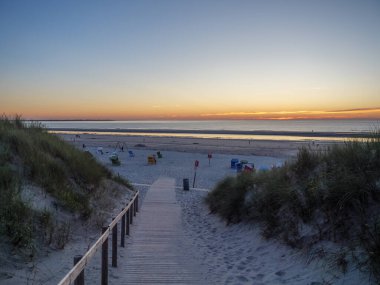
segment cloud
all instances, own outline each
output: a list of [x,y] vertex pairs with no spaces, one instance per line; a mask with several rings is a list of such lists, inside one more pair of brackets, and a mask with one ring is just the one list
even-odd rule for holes
[[347,112],[373,112],[380,111],[380,107],[373,107],[369,108],[360,108],[350,109],[342,110],[326,111],[327,112],[332,112],[336,113]]
[[374,107],[370,108],[362,108],[339,110],[317,110],[279,111],[267,112],[263,111],[251,112],[234,112],[212,113],[206,113],[199,115],[203,118],[233,119],[263,119],[280,120],[303,119],[336,119],[365,118],[371,118],[380,119],[380,107]]

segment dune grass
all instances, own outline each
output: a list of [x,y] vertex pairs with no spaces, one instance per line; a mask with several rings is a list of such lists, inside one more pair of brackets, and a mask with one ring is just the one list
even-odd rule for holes
[[58,137],[50,134],[38,124],[33,124],[29,126],[25,126],[19,117],[14,120],[10,120],[3,118],[0,122],[0,139],[6,151],[3,156],[7,157],[8,163],[16,163],[12,159],[20,159],[23,165],[22,170],[22,176],[42,187],[49,193],[63,203],[65,207],[71,210],[80,212],[85,216],[89,215],[91,211],[88,202],[88,195],[94,187],[98,185],[103,178],[111,178],[111,172],[101,165],[95,162],[95,159],[91,155],[82,152],[70,145],[66,143]]
[[243,221],[258,223],[261,228],[263,236],[267,238],[279,238],[294,247],[303,248],[309,248],[320,241],[326,240],[339,243],[352,248],[359,248],[367,254],[358,261],[361,265],[368,265],[375,277],[380,281],[380,139],[380,135],[377,131],[371,138],[361,141],[349,141],[342,145],[337,145],[325,151],[314,152],[306,148],[300,149],[297,158],[281,167],[253,174],[242,173],[236,177],[229,177],[220,182],[206,197],[206,201],[211,211],[219,214],[229,223]]
[[[22,247],[30,246],[33,241],[33,232],[36,225],[46,228],[52,226],[52,221],[49,213],[33,210],[26,202],[21,199],[21,189],[26,183],[39,186],[56,200],[58,205],[68,211],[79,214],[83,219],[87,219],[91,214],[93,210],[91,202],[91,198],[103,179],[110,179],[131,189],[129,182],[119,177],[114,177],[109,170],[97,162],[89,153],[83,152],[68,144],[58,137],[49,133],[39,124],[34,123],[26,125],[19,116],[12,119],[3,116],[0,121],[0,232],[7,235],[15,246]],[[68,228],[63,224],[59,224],[61,233]],[[53,231],[49,231],[50,236]]]

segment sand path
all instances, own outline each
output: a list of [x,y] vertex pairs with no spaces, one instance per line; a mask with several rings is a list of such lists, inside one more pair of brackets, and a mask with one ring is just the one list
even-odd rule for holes
[[175,189],[175,179],[161,177],[153,183],[146,195],[136,219],[135,227],[131,236],[122,267],[120,271],[123,275],[118,277],[126,284],[201,284],[202,275],[200,266],[189,256],[188,252],[190,248],[187,244],[185,235],[182,227],[181,212],[181,206],[176,202]]

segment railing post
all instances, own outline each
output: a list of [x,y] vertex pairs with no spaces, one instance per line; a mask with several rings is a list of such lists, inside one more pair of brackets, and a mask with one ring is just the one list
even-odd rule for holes
[[117,223],[116,223],[112,230],[112,267],[117,267]]
[[133,203],[134,207],[133,206],[134,212],[133,210],[133,215],[136,216],[136,200],[137,202],[136,198]]
[[[108,285],[108,255],[109,247],[110,225],[102,228],[102,235],[101,239],[105,238],[101,244],[99,239],[93,247],[86,252],[85,256],[86,262],[92,258],[88,256],[91,251],[91,256],[102,246],[101,261],[101,285]],[[125,236],[127,233],[130,237],[130,226],[133,222],[133,216],[136,216],[136,212],[138,212],[138,195],[134,196],[134,200],[130,199],[127,205],[130,205],[129,209],[123,208],[122,213],[125,209],[125,213],[121,216],[121,228],[120,232],[121,238],[121,246],[125,248]],[[60,284],[67,284],[67,282],[73,282],[74,285],[84,285],[84,268],[79,274],[77,270],[71,271],[61,280]],[[117,268],[117,239],[118,223],[115,221],[111,223],[113,225],[112,232],[112,266]],[[74,257],[74,266],[84,257],[78,255]],[[103,236],[106,231],[108,235]]]
[[134,207],[134,203],[132,203],[130,209],[130,224],[133,224],[133,217]]
[[[82,270],[80,274],[77,277],[74,282],[74,285],[84,285],[84,270]],[[80,261],[83,256],[81,255],[76,255],[74,258],[74,265],[75,265]]]
[[[102,245],[102,264],[101,269],[102,267],[101,276],[101,285],[108,285],[108,236],[107,238]],[[102,233],[105,233],[108,229],[108,227],[103,227],[102,229]]]
[[130,233],[130,216],[129,212],[130,214],[130,210],[129,208],[126,212],[126,233],[129,237]]
[[[121,231],[121,247],[125,247],[125,235],[126,225],[125,227],[126,214],[124,214],[121,219],[121,228],[120,233]],[[123,208],[122,211],[124,210]]]

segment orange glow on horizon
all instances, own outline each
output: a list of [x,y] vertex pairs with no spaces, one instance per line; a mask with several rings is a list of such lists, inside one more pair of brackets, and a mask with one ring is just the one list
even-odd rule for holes
[[110,110],[99,110],[83,112],[75,110],[68,112],[64,110],[57,112],[42,110],[39,112],[9,112],[4,115],[11,116],[17,114],[21,114],[24,119],[49,120],[139,120],[302,120],[325,119],[361,119],[380,120],[380,107],[378,108],[370,108],[339,110],[321,110],[281,111],[268,111],[246,112],[225,112],[221,113],[215,112],[193,112],[188,109],[184,109],[166,111],[165,109],[155,108],[155,110],[147,110],[143,111],[136,109],[132,111]]
[[288,111],[266,112],[240,112],[218,113],[211,113],[202,115],[203,118],[226,119],[246,119],[269,120],[292,120],[325,119],[380,119],[380,108],[360,108],[358,109],[341,110],[323,111]]

